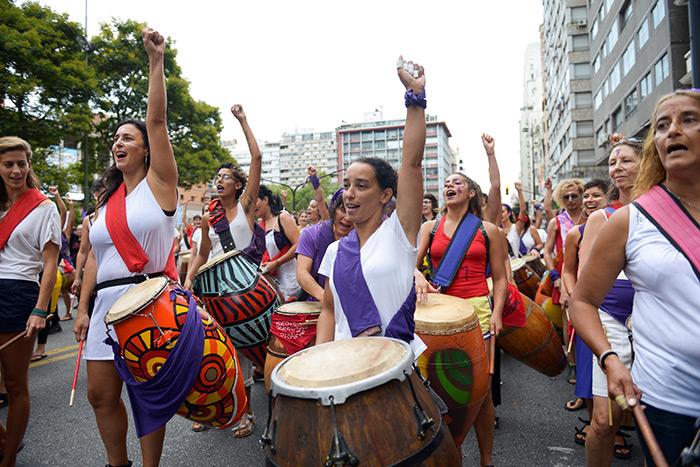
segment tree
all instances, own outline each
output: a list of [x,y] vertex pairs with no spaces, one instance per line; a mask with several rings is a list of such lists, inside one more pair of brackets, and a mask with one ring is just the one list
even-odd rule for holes
[[[261,183],[266,185],[275,193],[279,195],[282,190],[288,191],[287,206],[287,210],[291,212],[295,211],[299,212],[307,209],[310,201],[316,197],[310,181],[302,188],[297,189],[294,198],[295,208],[292,204],[293,198],[289,188],[269,181],[263,180]],[[325,172],[320,172],[318,175],[320,179],[321,186],[326,203],[330,203],[331,196],[340,188],[336,182],[336,175],[326,175]]]
[[[111,147],[113,133],[118,122],[127,118],[144,118],[146,113],[148,85],[148,57],[142,44],[141,29],[146,25],[133,21],[113,20],[111,24],[102,24],[100,34],[91,41],[96,47],[96,53],[90,64],[95,67],[95,75],[100,76],[99,87],[99,96],[96,101],[98,120],[96,130],[100,137],[100,148],[104,153]],[[209,180],[220,163],[231,160],[229,153],[220,145],[219,138],[222,126],[219,110],[203,102],[194,100],[190,94],[188,81],[182,77],[182,72],[176,61],[177,50],[172,48],[173,40],[167,38],[164,64],[168,102],[167,118],[169,133],[179,170],[179,184],[186,188]],[[104,170],[111,162],[111,157],[100,157]]]

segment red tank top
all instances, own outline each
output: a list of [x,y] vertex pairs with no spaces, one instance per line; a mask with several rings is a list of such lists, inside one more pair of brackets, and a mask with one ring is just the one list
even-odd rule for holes
[[[487,296],[489,292],[486,276],[487,252],[485,240],[481,230],[478,230],[473,240],[452,283],[443,293],[465,299],[469,298]],[[446,250],[451,238],[445,235],[444,228],[445,216],[439,220],[438,227],[430,247],[430,256],[434,268],[436,268]]]

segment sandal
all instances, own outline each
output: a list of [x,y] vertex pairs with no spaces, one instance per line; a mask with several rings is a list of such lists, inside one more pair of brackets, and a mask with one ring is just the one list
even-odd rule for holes
[[575,396],[572,400],[568,401],[565,405],[565,410],[572,412],[580,410],[586,407],[585,401],[581,398]]
[[576,365],[571,365],[570,363],[567,378],[567,382],[570,384],[575,385],[576,383]]
[[585,420],[579,417],[579,421],[583,422],[584,426],[580,429],[575,427],[576,434],[575,435],[575,441],[577,444],[584,445],[585,447],[586,436],[587,436],[586,427],[590,426],[590,422],[589,420]]
[[69,312],[64,315],[64,317],[60,318],[60,321],[65,321],[72,320],[73,318],[72,314]]
[[191,427],[192,431],[197,432],[199,432],[206,431],[209,427],[197,422],[194,422]]
[[47,357],[47,354],[43,353],[45,354],[33,354],[31,358],[31,362],[36,362],[41,360]]
[[239,423],[232,429],[234,433],[233,436],[236,438],[243,438],[251,435],[255,428],[255,417],[253,414],[245,413]]
[[614,447],[615,451],[614,452],[614,457],[621,459],[631,459],[631,453],[632,443],[627,443],[627,438],[630,438],[630,435],[627,434],[620,431],[616,432],[616,436],[622,438],[623,444],[615,444]]

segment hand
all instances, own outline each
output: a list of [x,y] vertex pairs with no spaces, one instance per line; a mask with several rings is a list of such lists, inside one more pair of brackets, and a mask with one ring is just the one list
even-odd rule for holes
[[606,358],[605,362],[609,396],[614,400],[620,395],[624,395],[627,403],[630,407],[634,407],[641,399],[642,393],[633,381],[630,372],[622,363],[617,356],[612,355]]
[[534,248],[529,251],[529,255],[534,255],[539,258],[541,257],[541,253],[536,249]]
[[141,33],[144,44],[149,57],[163,56],[165,47],[165,38],[159,33],[152,28],[143,28]]
[[566,310],[568,307],[570,301],[570,297],[569,294],[560,290],[560,297],[559,302],[560,300],[560,306],[562,310]]
[[71,292],[74,296],[75,295],[79,294],[81,287],[81,282],[82,282],[78,274],[76,277],[73,282],[71,286]]
[[182,204],[182,206],[187,206],[190,202],[190,200],[185,200]]
[[547,177],[544,183],[546,190],[552,190],[552,182],[550,178],[548,177]]
[[404,63],[402,55],[400,56],[397,65],[397,71],[400,79],[407,90],[412,90],[415,95],[421,94],[425,88],[426,81],[424,73],[424,68],[418,64],[410,61]]
[[46,327],[46,319],[39,316],[34,315],[30,315],[26,325],[27,329],[27,334],[25,338],[32,339],[36,336],[38,332]]
[[286,200],[288,196],[288,192],[284,189],[280,191],[280,195],[283,200]]
[[482,143],[487,154],[488,155],[494,155],[495,153],[495,140],[491,135],[484,133],[483,133],[481,137]]
[[268,273],[272,274],[275,270],[276,271],[279,266],[279,262],[276,260],[268,262],[267,262],[261,265],[261,268],[266,269]]
[[83,341],[87,339],[87,334],[90,320],[87,313],[87,305],[83,305],[82,301],[79,306],[78,313],[74,325],[73,331],[75,335],[77,342]]
[[71,198],[67,198],[66,197],[65,202],[69,209],[73,207],[73,200]]
[[500,334],[503,328],[502,321],[502,317],[495,314],[492,314],[489,325],[492,336],[491,338],[497,338]]
[[235,104],[231,107],[231,111],[234,116],[239,122],[243,122],[247,120],[247,119],[246,115],[241,104]]
[[317,175],[317,171],[315,167],[311,166],[309,166],[307,170],[310,177]]
[[418,302],[428,302],[428,292],[436,293],[437,289],[430,284],[426,279],[424,275],[418,270],[414,268],[414,275],[417,298]]
[[50,186],[48,189],[49,194],[50,194],[55,197],[58,197],[59,195],[59,191],[57,187],[55,186]]
[[613,133],[615,134],[611,134],[609,139],[612,146],[616,144],[627,137],[618,133]]
[[522,184],[519,182],[515,182],[514,185],[515,189],[519,192],[523,191],[522,190]]
[[190,277],[186,277],[183,287],[185,290],[189,290],[191,291],[193,287],[193,282],[191,278]]

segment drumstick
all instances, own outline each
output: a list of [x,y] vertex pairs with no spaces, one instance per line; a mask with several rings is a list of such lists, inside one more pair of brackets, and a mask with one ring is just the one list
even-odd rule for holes
[[69,406],[72,407],[73,405],[74,398],[76,387],[80,363],[84,340],[80,341],[75,369],[73,382]]
[[569,344],[567,350],[567,354],[570,354],[574,340],[575,333],[575,329],[573,329],[570,337]]
[[668,467],[668,464],[655,437],[646,417],[639,401],[633,408],[633,413],[636,419],[639,429],[642,433],[644,439],[655,464],[659,467]]
[[491,339],[491,343],[490,356],[491,354],[489,373],[490,376],[493,376],[495,372],[495,365],[496,337],[492,335]]
[[1,352],[19,340],[27,335],[27,331],[26,330],[17,335],[1,346],[0,347],[0,352]]

